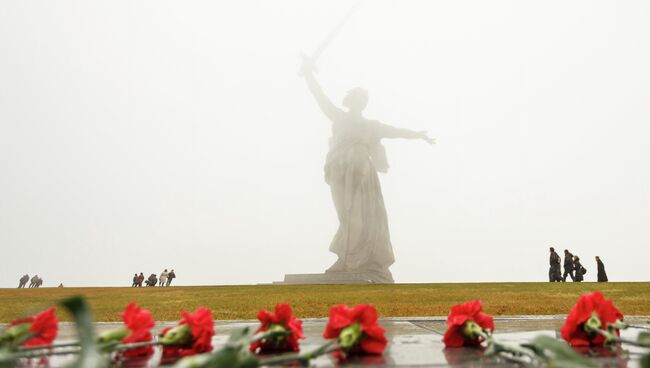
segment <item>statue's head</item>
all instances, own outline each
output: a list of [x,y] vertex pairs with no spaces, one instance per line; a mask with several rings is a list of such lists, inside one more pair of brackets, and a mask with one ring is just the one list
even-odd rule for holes
[[342,103],[344,107],[346,107],[350,110],[360,111],[364,110],[368,103],[368,93],[364,88],[357,87],[348,91],[344,98]]

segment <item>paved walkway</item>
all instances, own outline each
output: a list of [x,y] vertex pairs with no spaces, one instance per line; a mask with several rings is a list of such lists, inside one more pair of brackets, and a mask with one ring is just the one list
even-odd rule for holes
[[[389,343],[386,353],[379,357],[366,357],[348,361],[346,366],[426,367],[447,366],[463,367],[491,366],[509,366],[508,362],[485,358],[480,351],[473,349],[445,349],[441,340],[445,330],[444,317],[415,317],[411,318],[393,318],[381,319],[380,323],[386,330]],[[560,327],[564,321],[564,316],[515,316],[511,317],[495,317],[495,336],[502,341],[527,341],[539,335],[557,336]],[[640,354],[645,350],[625,345],[624,353],[617,354],[605,349],[589,352],[591,357],[604,365],[626,367],[637,367]],[[324,340],[321,336],[326,323],[326,319],[304,319],[303,324],[306,339],[301,342],[301,348],[305,351],[311,350],[322,344]],[[224,343],[228,335],[233,329],[248,326],[254,329],[258,326],[257,321],[220,321],[215,324],[216,335],[213,344],[218,347]],[[75,338],[74,325],[70,323],[62,323],[58,341],[71,340]],[[313,361],[313,365],[319,367],[335,366],[336,362],[329,356],[323,356]],[[649,317],[625,317],[628,322],[647,325]],[[115,323],[96,323],[97,331],[110,329],[120,325]],[[628,330],[623,332],[625,338],[635,339],[640,330]],[[70,359],[64,357],[51,360],[52,366],[61,366]],[[159,359],[159,352],[148,362],[151,367],[156,366]],[[175,322],[157,323],[156,332]]]

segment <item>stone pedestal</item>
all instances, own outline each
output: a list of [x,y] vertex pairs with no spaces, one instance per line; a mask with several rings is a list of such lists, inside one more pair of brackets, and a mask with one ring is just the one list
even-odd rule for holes
[[377,280],[383,280],[386,278],[377,273],[369,271],[355,271],[353,272],[348,271],[344,272],[330,272],[314,274],[285,274],[283,282],[275,282],[278,284],[362,284],[385,283]]

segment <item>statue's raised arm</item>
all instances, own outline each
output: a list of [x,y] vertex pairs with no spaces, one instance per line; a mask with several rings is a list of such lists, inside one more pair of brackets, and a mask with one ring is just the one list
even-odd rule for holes
[[303,61],[300,73],[305,80],[310,91],[316,100],[320,108],[329,119],[333,121],[339,121],[344,114],[343,110],[334,105],[332,101],[327,97],[316,79],[314,75],[314,70],[315,68],[312,61],[303,55]]

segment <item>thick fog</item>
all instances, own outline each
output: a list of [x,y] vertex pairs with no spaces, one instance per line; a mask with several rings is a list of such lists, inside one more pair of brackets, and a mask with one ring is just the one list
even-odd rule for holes
[[[323,173],[331,127],[298,75],[301,52],[312,53],[350,9],[351,1],[29,1],[11,0],[0,6],[0,217],[0,287],[15,287],[23,273],[42,275],[46,286],[129,285],[134,272],[155,273],[175,268],[178,285],[265,283],[281,280],[285,273],[321,273],[337,258],[327,250],[339,223]],[[611,281],[650,279],[650,164],[650,3],[646,1],[364,1],[318,60],[318,81],[336,104],[352,86],[366,87],[371,98],[365,116],[397,127],[428,131],[438,144],[410,140],[384,140],[391,169],[380,176],[396,261],[391,269],[396,282],[545,281],[548,277],[548,246],[580,255],[589,282],[595,280],[595,255],[602,257]]]

